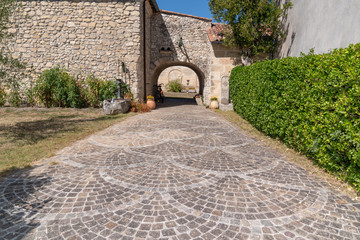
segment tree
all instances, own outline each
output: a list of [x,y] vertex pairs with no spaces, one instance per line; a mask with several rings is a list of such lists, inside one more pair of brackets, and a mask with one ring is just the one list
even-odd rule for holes
[[225,33],[225,44],[231,46],[238,46],[249,57],[254,57],[261,53],[274,53],[279,43],[285,36],[284,32],[282,30],[281,21],[286,15],[287,10],[293,5],[290,0],[283,4],[279,4],[279,0],[210,0],[209,3],[210,9],[216,21],[227,24],[230,28]]
[[19,73],[25,69],[25,64],[11,56],[8,46],[7,41],[13,37],[13,33],[9,32],[9,27],[11,24],[10,18],[16,10],[19,4],[16,0],[0,0],[0,85],[5,84],[11,88],[18,88],[19,84],[18,81]]

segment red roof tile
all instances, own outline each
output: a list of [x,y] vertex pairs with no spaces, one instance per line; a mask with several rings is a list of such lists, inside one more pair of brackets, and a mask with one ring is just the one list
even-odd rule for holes
[[211,42],[222,42],[224,40],[225,36],[224,32],[226,28],[227,25],[218,23],[212,23],[212,24],[211,28],[207,30],[208,35]]

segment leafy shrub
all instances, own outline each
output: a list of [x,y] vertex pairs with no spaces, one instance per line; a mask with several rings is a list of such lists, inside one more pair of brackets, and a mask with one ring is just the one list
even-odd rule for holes
[[331,172],[346,180],[360,192],[360,43],[344,49],[337,49],[332,52],[321,55],[316,55],[311,52],[307,55],[303,55],[299,58],[290,57],[278,60],[260,62],[247,67],[237,67],[233,69],[230,80],[231,97],[236,112],[250,122],[258,129],[272,137],[281,139],[284,143],[307,155],[316,163]]
[[11,105],[9,106],[16,107],[20,107],[22,102],[22,100],[20,94],[18,90],[12,89],[14,90],[11,90],[8,96],[8,103]]
[[87,106],[86,105],[86,101],[84,97],[83,90],[81,84],[74,79],[76,78],[71,77],[69,83],[68,81],[68,86],[67,99],[65,107],[79,108]]
[[104,81],[99,79],[92,76],[88,76],[86,80],[85,98],[89,105],[93,107],[99,107],[103,101],[107,99],[116,98],[117,86],[115,81],[108,81],[110,80]]
[[117,93],[117,85],[115,81],[107,80],[106,81],[102,81],[102,83],[100,86],[99,90],[100,96],[100,100],[103,101],[107,99],[116,98],[117,96],[116,91]]
[[5,89],[0,86],[0,107],[4,106],[6,102],[7,93],[6,95]]
[[178,78],[177,80],[173,80],[168,82],[165,87],[166,87],[167,91],[172,92],[181,92],[183,86],[182,85],[180,80]]
[[26,97],[25,101],[28,105],[32,107],[36,105],[36,101],[34,88],[31,86],[25,90],[25,99]]
[[[63,69],[56,67],[49,70],[45,70],[39,77],[36,82],[34,88],[30,88],[25,91],[25,95],[28,103],[31,106],[35,105],[36,100],[48,107],[69,107],[78,108],[91,106],[94,107],[100,107],[103,101],[107,99],[116,98],[117,96],[117,85],[115,81],[107,80],[102,80],[93,76],[89,76],[85,79],[81,77],[77,80]],[[122,89],[124,93],[131,93],[129,87],[122,83]]]
[[89,75],[86,79],[86,86],[84,92],[85,90],[85,98],[88,104],[93,107],[98,107],[100,102],[99,91],[100,86],[101,84],[100,80],[94,77],[90,76]]
[[35,89],[34,87],[35,94],[38,99],[42,103],[47,107],[82,107],[83,101],[80,96],[80,92],[81,90],[74,77],[72,76],[64,70],[59,68],[60,67],[56,67],[49,70],[45,70],[39,77],[36,82]]
[[117,87],[115,81],[104,81],[94,77],[89,76],[85,81],[79,80],[78,81],[72,76],[64,70],[56,67],[49,70],[45,70],[40,76],[36,82],[34,93],[41,103],[42,103],[47,107],[75,107],[77,108],[89,106],[100,107],[103,100],[116,97]]

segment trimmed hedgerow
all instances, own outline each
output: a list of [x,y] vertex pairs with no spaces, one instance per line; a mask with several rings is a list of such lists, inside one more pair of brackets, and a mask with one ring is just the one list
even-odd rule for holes
[[231,98],[236,112],[254,125],[259,130],[274,138],[278,138],[291,147],[305,154],[322,167],[346,180],[360,192],[360,43],[344,49],[338,49],[326,54],[316,55],[311,52],[298,58],[290,57],[279,60],[266,61],[247,66],[241,66],[233,69],[230,80]]

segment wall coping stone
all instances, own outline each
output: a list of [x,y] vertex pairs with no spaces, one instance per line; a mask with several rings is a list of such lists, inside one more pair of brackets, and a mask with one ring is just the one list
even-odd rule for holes
[[193,18],[201,20],[208,22],[212,22],[212,19],[201,17],[191,15],[175,12],[165,10],[161,10],[158,12],[170,15],[175,15],[180,16]]

